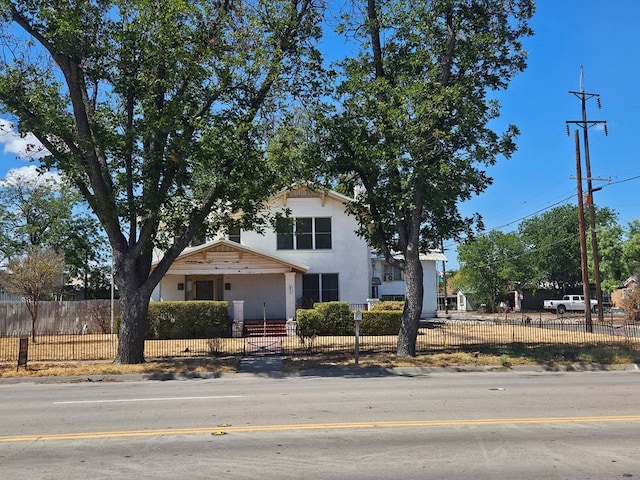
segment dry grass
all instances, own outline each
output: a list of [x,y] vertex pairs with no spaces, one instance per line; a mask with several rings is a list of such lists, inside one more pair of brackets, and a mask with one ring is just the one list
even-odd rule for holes
[[[540,365],[553,366],[579,364],[603,364],[612,365],[640,363],[640,349],[625,345],[612,346],[590,345],[544,345],[530,346],[519,344],[515,344],[503,347],[484,346],[481,350],[472,351],[463,349],[424,354],[408,358],[400,358],[391,353],[360,354],[359,367],[371,367],[391,368],[398,367],[454,367],[487,366],[506,367],[532,365]],[[297,355],[285,359],[284,371],[292,371],[319,368],[337,368],[355,365],[353,354],[335,354]]]
[[[89,334],[87,335],[41,335],[36,337],[36,342],[29,341],[28,356],[30,362],[40,362],[52,359],[59,361],[77,361],[112,360],[116,356],[118,345],[117,335],[101,334]],[[223,353],[230,355],[242,354],[244,347],[244,338],[217,338],[212,339],[154,340],[146,340],[145,345],[145,358],[151,358],[208,356]],[[15,337],[0,337],[0,362],[12,362],[17,361],[18,344],[19,339]]]
[[15,364],[0,364],[0,378],[18,377],[69,376],[81,376],[171,373],[238,372],[240,357],[226,357],[224,358],[195,358],[173,359],[152,360],[142,364],[128,365],[117,365],[110,362],[38,363],[29,363],[26,369],[22,367],[17,371]]
[[[383,368],[406,367],[454,367],[485,366],[506,367],[529,365],[607,364],[613,365],[618,364],[640,363],[640,350],[629,346],[567,345],[550,345],[528,346],[520,344],[515,344],[503,347],[486,346],[480,351],[467,351],[463,349],[424,354],[409,358],[400,358],[391,353],[362,353],[359,358],[360,368],[376,367]],[[180,358],[153,360],[137,365],[116,365],[110,362],[30,363],[27,369],[16,370],[15,364],[0,364],[0,377],[85,376],[134,374],[185,373],[220,372],[237,372],[239,368],[240,356],[232,356],[221,358]],[[310,369],[352,367],[354,363],[354,353],[324,353],[322,354],[294,355],[284,359],[283,371],[288,372]]]

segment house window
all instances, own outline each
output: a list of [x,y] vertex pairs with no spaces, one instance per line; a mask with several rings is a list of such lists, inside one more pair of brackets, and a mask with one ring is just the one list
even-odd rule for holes
[[298,250],[323,249],[332,249],[331,217],[299,217],[297,218],[283,218],[278,220],[276,225],[277,237],[277,250],[289,250],[294,249]]
[[315,302],[319,302],[338,301],[339,297],[338,278],[338,274],[304,274],[302,278],[303,289],[302,293],[304,298],[311,299]]
[[295,236],[296,243],[295,248],[298,249],[313,249],[313,225],[312,218],[297,218],[294,224]]
[[384,267],[383,277],[385,281],[402,281],[402,271],[398,268],[395,267],[385,262]]
[[189,242],[189,247],[193,247],[201,245],[205,243],[206,243],[206,237],[203,235],[197,235]]
[[293,223],[292,219],[286,218],[279,218],[276,223],[277,239],[277,250],[288,250],[294,248]]
[[228,234],[228,239],[233,242],[237,243],[241,243],[241,232],[239,227],[229,227]]
[[315,249],[332,249],[331,217],[318,217],[314,219],[315,229]]

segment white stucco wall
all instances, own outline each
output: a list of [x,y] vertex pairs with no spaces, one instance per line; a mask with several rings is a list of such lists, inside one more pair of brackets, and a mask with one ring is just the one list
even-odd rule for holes
[[[233,309],[233,300],[244,300],[244,319],[247,320],[263,319],[263,305],[266,309],[266,313],[267,319],[281,319],[285,318],[285,279],[284,274],[270,274],[268,275],[225,275],[224,282],[230,284],[230,290],[224,290],[224,300],[229,302],[230,308]],[[229,315],[234,316],[231,310]]]
[[[423,297],[422,317],[429,318],[436,316],[437,311],[437,274],[436,261],[421,261],[423,268],[423,286],[424,290]],[[390,282],[384,281],[384,261],[376,260],[374,263],[374,276],[378,276],[382,281],[378,289],[380,299],[385,295],[406,295],[406,289],[404,281],[392,281]]]
[[184,275],[165,275],[159,285],[157,285],[152,294],[151,299],[153,301],[181,301],[185,300],[185,290],[178,290],[178,283],[184,283]]
[[[321,198],[288,198],[286,206],[291,212],[291,217],[330,217],[332,224],[332,249],[298,250],[277,250],[277,234],[270,230],[261,235],[255,232],[242,232],[241,243],[278,256],[295,263],[309,266],[308,273],[337,273],[339,284],[339,300],[351,303],[365,303],[370,294],[370,253],[366,242],[355,234],[357,223],[354,217],[347,216],[344,210],[344,204],[327,196],[323,207]],[[296,297],[302,297],[302,282],[301,275],[296,276]],[[274,208],[283,208],[282,202],[273,204]]]
[[422,314],[423,318],[431,318],[436,316],[437,312],[437,270],[435,261],[422,261],[423,273],[423,303]]

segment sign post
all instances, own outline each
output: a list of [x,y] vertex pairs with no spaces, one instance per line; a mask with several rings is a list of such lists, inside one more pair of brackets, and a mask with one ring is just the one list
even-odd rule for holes
[[18,371],[21,365],[27,368],[28,350],[29,336],[21,336],[19,342],[19,347],[18,362],[16,371]]
[[360,322],[362,319],[362,311],[359,309],[354,312],[355,330],[355,365],[357,366],[359,362],[359,342],[360,326]]

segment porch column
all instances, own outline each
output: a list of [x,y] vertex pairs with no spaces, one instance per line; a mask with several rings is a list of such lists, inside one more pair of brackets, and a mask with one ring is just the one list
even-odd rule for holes
[[381,301],[377,298],[367,298],[368,311],[374,310],[373,309],[375,304],[379,303]]
[[295,319],[295,313],[296,297],[295,284],[296,272],[285,272],[285,291],[286,319],[291,320]]

